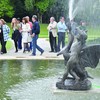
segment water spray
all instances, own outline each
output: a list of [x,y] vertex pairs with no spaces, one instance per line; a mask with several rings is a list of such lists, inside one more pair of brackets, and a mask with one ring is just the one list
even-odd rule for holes
[[73,18],[73,9],[74,1],[76,0],[69,0],[69,19],[72,20]]

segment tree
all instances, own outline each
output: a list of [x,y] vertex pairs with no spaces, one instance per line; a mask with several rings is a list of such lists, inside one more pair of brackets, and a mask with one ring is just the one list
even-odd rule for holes
[[11,5],[9,0],[0,0],[0,17],[9,16],[7,17],[12,17],[14,15],[14,11],[12,6]]
[[26,11],[24,1],[26,0],[10,0],[11,3],[13,7],[15,12],[13,17],[17,17],[15,18],[19,17],[22,18],[24,16],[28,15],[28,12]]
[[46,12],[49,7],[56,1],[54,0],[25,0],[25,5],[27,10],[30,11],[35,11],[37,14],[40,20],[41,23],[42,21],[42,16],[44,13],[45,12]]
[[59,21],[59,19],[61,16],[65,16],[63,17],[68,18],[68,0],[56,0],[56,1],[49,10],[50,15],[55,17],[56,20]]

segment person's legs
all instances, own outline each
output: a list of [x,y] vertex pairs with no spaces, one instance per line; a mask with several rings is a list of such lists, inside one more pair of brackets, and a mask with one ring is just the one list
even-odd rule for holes
[[22,36],[20,36],[18,40],[18,48],[21,49],[22,49]]
[[62,49],[65,45],[65,33],[62,33]]
[[36,35],[36,48],[39,49],[37,50],[41,52],[41,54],[45,51],[39,46],[37,44],[38,35]]
[[49,34],[49,39],[51,50],[51,52],[54,52],[53,43],[53,36],[51,31]]
[[36,53],[36,37],[35,35],[32,39],[32,45],[33,43],[32,48],[33,46],[32,55],[34,55],[35,57]]
[[30,50],[32,50],[32,42],[30,42]]
[[7,53],[6,46],[6,42],[7,44],[6,40],[4,43],[4,52],[2,53]]
[[3,39],[1,39],[1,53],[3,53],[3,47],[4,43]]
[[58,32],[58,51],[60,51],[61,39],[61,34],[63,33]]
[[[0,39],[0,45],[1,43],[1,37]],[[0,54],[1,52],[2,47],[0,50]],[[2,46],[2,45],[1,44],[1,46]]]
[[14,52],[18,52],[18,48],[17,45],[18,47],[17,41],[14,40],[15,47],[16,51]]
[[57,52],[57,48],[56,37],[53,37],[53,41],[54,47],[55,52]]
[[30,49],[28,43],[26,43],[26,48],[28,51],[29,53],[30,51]]
[[5,45],[6,47],[6,40],[5,42],[2,38],[1,43],[1,53],[7,53],[6,49]]
[[36,44],[36,46],[37,50],[41,52],[41,55],[44,51],[41,47]]
[[23,53],[25,53],[26,49],[26,43],[23,43],[24,48]]

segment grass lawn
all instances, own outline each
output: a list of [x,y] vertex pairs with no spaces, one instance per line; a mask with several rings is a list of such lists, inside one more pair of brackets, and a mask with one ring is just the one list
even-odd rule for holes
[[48,32],[47,28],[48,24],[40,24],[40,26],[41,30],[39,31],[41,31],[39,37],[42,38],[48,38]]
[[93,39],[100,38],[100,27],[96,28],[89,27],[88,30],[88,36],[89,40]]
[[[12,48],[13,44],[12,42],[8,40],[6,46],[7,50],[10,50]],[[1,44],[0,47],[1,49]]]
[[12,42],[8,40],[7,43],[6,48],[7,46],[7,48],[9,51],[12,47],[13,43]]

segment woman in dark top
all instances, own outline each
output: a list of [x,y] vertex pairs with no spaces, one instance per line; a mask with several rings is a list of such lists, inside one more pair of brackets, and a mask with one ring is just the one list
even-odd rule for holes
[[20,32],[19,31],[21,27],[20,26],[17,22],[17,19],[15,18],[13,18],[11,24],[11,26],[13,30],[12,38],[14,41],[15,46],[16,50],[15,53],[19,52],[18,51],[18,44],[17,43],[20,36]]

